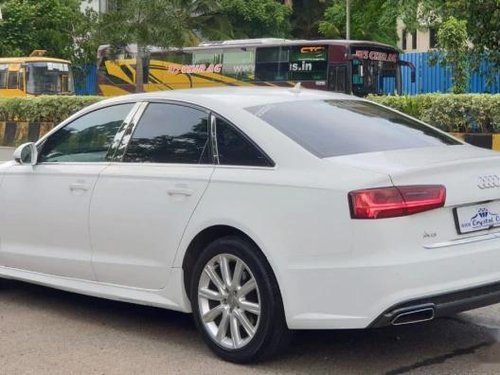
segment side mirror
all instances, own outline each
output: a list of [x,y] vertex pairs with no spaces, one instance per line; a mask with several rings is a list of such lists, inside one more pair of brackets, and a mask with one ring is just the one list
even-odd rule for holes
[[38,157],[38,152],[36,146],[33,142],[29,142],[21,145],[14,151],[13,157],[16,162],[21,165],[31,164],[32,165],[36,165]]

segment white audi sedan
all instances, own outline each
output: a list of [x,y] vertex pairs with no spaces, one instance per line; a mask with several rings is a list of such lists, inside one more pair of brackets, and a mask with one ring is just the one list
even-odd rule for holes
[[14,160],[0,166],[0,276],[94,296],[193,313],[197,327],[209,347],[222,358],[236,362],[248,362],[273,355],[287,343],[291,330],[361,328],[416,323],[461,311],[500,302],[500,154],[470,146],[422,122],[366,100],[339,94],[298,89],[262,88],[217,88],[124,96],[100,102],[73,115],[36,143],[21,145],[14,154]]

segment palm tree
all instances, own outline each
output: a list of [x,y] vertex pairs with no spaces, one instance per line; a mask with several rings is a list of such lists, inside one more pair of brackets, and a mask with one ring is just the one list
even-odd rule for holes
[[205,38],[216,40],[226,39],[232,37],[232,27],[225,16],[221,12],[220,0],[170,0],[174,9],[176,18],[182,26],[176,46],[180,47],[185,46],[193,46],[198,45],[201,40]]
[[196,45],[203,37],[218,38],[226,37],[231,34],[231,26],[220,14],[219,0],[115,0],[113,10],[103,16],[101,23],[101,34],[106,36],[107,42],[115,46],[122,46],[132,43],[137,45],[136,64],[136,92],[143,92],[143,61],[147,46],[152,45],[163,47],[179,47]]

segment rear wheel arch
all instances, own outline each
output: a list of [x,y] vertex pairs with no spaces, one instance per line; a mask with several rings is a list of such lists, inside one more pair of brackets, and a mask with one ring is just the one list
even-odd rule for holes
[[276,274],[268,258],[261,248],[251,237],[241,230],[232,226],[226,225],[214,225],[203,230],[196,235],[191,241],[184,255],[183,260],[182,267],[184,275],[184,287],[186,292],[190,290],[191,278],[193,269],[198,256],[209,244],[218,239],[229,236],[236,236],[252,244],[257,250],[261,258],[266,262],[273,274],[273,276],[278,285]]

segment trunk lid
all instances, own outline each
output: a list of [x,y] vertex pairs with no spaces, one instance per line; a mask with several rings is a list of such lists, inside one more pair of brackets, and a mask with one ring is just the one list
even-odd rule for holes
[[459,145],[455,146],[431,147],[350,155],[328,158],[329,161],[373,172],[383,173],[389,175],[394,185],[416,185],[437,184],[446,186],[446,206],[453,206],[485,201],[500,199],[500,153],[467,145]]

